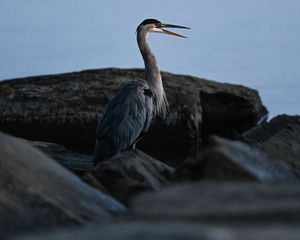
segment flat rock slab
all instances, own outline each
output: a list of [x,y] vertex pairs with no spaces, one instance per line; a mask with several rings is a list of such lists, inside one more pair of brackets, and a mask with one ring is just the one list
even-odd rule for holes
[[293,185],[281,184],[272,185],[268,184],[238,183],[195,182],[193,183],[183,184],[167,187],[163,190],[159,192],[146,193],[135,199],[132,204],[131,215],[138,218],[157,220],[170,220],[189,221],[234,224],[269,224],[300,223],[300,184]]
[[300,172],[289,166],[286,162],[271,158],[265,153],[259,149],[250,146],[240,141],[236,141],[214,136],[216,137],[211,137],[209,146],[198,158],[187,160],[182,166],[177,169],[177,178],[183,180],[190,179],[188,180],[204,179],[242,181],[253,181],[262,182],[285,183],[300,182]]
[[29,144],[37,148],[51,158],[55,160],[67,168],[73,171],[79,171],[83,172],[88,171],[94,169],[94,167],[93,156],[78,153],[67,149],[62,145],[54,143],[45,142],[37,141],[28,141]]
[[257,147],[261,149],[265,152],[271,157],[283,160],[293,168],[300,172],[300,116],[279,115],[271,120],[270,122],[254,128],[243,134],[243,140],[252,145]]
[[153,158],[139,150],[135,150],[123,152],[99,164],[95,169],[90,172],[107,190],[110,194],[119,200],[126,203],[134,196],[142,191],[157,190],[168,183],[173,176],[175,171],[173,168]]
[[40,231],[41,229],[58,228],[70,225],[81,225],[90,222],[110,219],[114,215],[125,211],[125,207],[111,197],[91,187],[84,183],[77,177],[66,169],[24,141],[0,133],[0,232],[10,234],[25,231]]
[[215,226],[207,224],[196,224],[185,222],[165,222],[163,221],[149,222],[141,220],[139,221],[133,221],[100,225],[92,226],[85,229],[82,229],[70,231],[64,231],[17,238],[14,240],[83,240],[96,240],[100,239],[111,240],[139,240],[143,239],[168,240],[242,240],[295,240],[299,240],[300,229],[296,226],[258,226]]
[[[115,69],[111,68],[73,73],[34,77],[5,81],[0,82],[0,130],[28,139],[59,143],[78,152],[92,154],[94,149],[96,128],[97,123],[107,104],[113,95],[123,82],[144,78],[144,70],[132,69]],[[199,143],[202,138],[212,133],[217,133],[223,135],[229,135],[233,132],[243,132],[254,126],[266,113],[266,109],[262,104],[257,91],[252,89],[237,85],[220,83],[194,77],[167,73],[163,72],[162,76],[167,96],[170,106],[170,114],[166,120],[157,120],[140,143],[138,147],[156,158],[175,165],[181,162],[188,156],[193,156],[198,150]]]

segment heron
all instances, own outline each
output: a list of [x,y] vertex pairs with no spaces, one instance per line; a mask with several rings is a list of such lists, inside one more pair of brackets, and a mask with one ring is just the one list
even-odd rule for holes
[[158,116],[165,118],[168,111],[168,104],[157,62],[154,54],[147,43],[147,39],[148,33],[161,33],[175,36],[183,38],[187,37],[165,29],[166,28],[172,28],[191,29],[188,27],[163,23],[155,19],[145,19],[137,28],[136,33],[138,46],[144,62],[145,70],[145,80],[133,80],[122,85],[108,104],[98,124],[97,129],[96,143],[93,160],[95,165],[121,152],[134,149],[135,145],[148,130],[153,120]]

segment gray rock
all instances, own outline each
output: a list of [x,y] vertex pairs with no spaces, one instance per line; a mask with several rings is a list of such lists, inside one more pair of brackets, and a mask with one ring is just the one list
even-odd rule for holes
[[243,134],[243,140],[252,145],[261,149],[265,152],[271,157],[283,160],[291,167],[295,169],[296,171],[300,171],[300,116],[295,116],[281,115],[272,119],[271,121],[267,123],[252,129]]
[[0,133],[0,232],[8,234],[25,231],[32,231],[72,225],[81,225],[93,221],[98,221],[110,219],[114,215],[125,211],[125,207],[109,196],[95,189],[90,187],[66,169],[31,146],[26,142]]
[[111,195],[123,202],[128,203],[129,200],[138,193],[148,190],[159,190],[163,185],[167,184],[174,174],[174,169],[142,152],[143,151],[135,150],[123,152],[99,164],[91,173],[107,190]]
[[[143,78],[145,71],[134,69],[101,69],[65,74],[35,77],[0,82],[0,129],[22,138],[59,143],[71,149],[81,152],[90,154],[94,151],[96,125],[109,100],[122,83],[130,80]],[[170,114],[166,120],[158,119],[151,128],[149,132],[139,144],[140,148],[158,159],[174,164],[182,162],[186,157],[195,155],[202,137],[205,137],[212,133],[217,133],[229,135],[235,132],[242,132],[254,126],[266,114],[266,110],[262,103],[256,90],[236,85],[219,83],[189,76],[171,74],[162,72],[162,76],[170,107]]]
[[254,226],[242,226],[238,225],[232,226],[226,226],[203,224],[197,224],[186,222],[174,222],[160,221],[150,222],[141,220],[137,221],[133,221],[92,226],[84,229],[69,231],[64,231],[17,238],[15,240],[83,240],[96,240],[100,239],[107,240],[141,240],[139,239],[148,240],[152,239],[159,240],[239,240],[243,239],[244,240],[298,240],[299,238],[300,231],[298,226],[269,226],[264,225],[264,227]]
[[138,218],[156,220],[174,220],[211,223],[230,224],[246,224],[244,225],[255,224],[261,226],[267,224],[300,224],[300,189],[299,184],[276,184],[232,183],[194,182],[195,183],[181,184],[165,188],[158,192],[146,193],[136,198],[132,204],[132,208],[130,213],[133,218]]
[[208,148],[197,158],[186,161],[177,171],[177,175],[179,179],[188,179],[192,180],[199,179],[229,180],[234,181],[239,181],[244,180],[262,182],[278,182],[284,183],[300,182],[300,172],[295,172],[294,169],[282,161],[268,157],[265,153],[255,147],[251,147],[240,141],[234,141],[219,137],[212,137]]

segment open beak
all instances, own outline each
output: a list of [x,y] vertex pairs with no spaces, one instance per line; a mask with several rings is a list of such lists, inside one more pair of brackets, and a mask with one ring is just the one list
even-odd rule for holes
[[162,23],[160,27],[160,28],[162,32],[163,33],[176,36],[178,37],[187,38],[189,37],[185,36],[184,36],[177,33],[166,30],[163,28],[176,28],[187,29],[191,29],[188,27],[183,26],[168,24],[164,24]]

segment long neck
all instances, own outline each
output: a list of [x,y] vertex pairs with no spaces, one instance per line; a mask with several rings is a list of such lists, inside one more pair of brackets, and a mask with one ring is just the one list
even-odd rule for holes
[[156,59],[147,42],[147,31],[143,30],[141,30],[137,32],[137,40],[139,48],[144,60],[146,75],[146,80],[149,87],[152,91],[154,96],[155,107],[156,109],[155,110],[156,114],[160,114],[165,115],[167,110],[167,103],[162,83],[161,75],[159,70],[158,67]]

